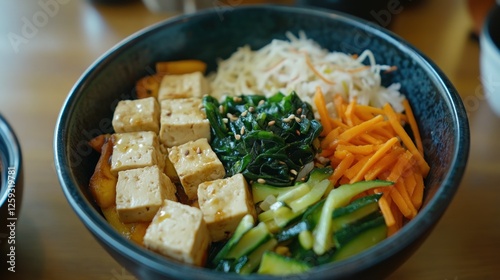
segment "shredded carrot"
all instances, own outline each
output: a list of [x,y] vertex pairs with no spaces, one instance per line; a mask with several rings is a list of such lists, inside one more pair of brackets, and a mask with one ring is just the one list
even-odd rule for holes
[[[324,98],[319,89],[314,98],[320,117],[328,121],[327,133],[322,136],[320,146],[322,150],[321,155],[326,155],[334,169],[333,174],[329,178],[335,187],[342,184],[353,183],[364,180],[385,180],[394,182],[393,186],[382,188],[375,188],[359,195],[359,197],[375,193],[383,193],[378,203],[387,226],[389,236],[397,232],[403,225],[405,220],[414,219],[423,203],[424,185],[424,179],[427,175],[430,168],[424,157],[422,141],[415,118],[407,101],[404,102],[404,113],[396,113],[391,105],[387,104],[381,108],[358,104],[356,98],[347,101],[340,95],[333,96],[333,104],[337,114],[329,116],[324,116],[327,112]],[[409,125],[410,135],[406,131],[404,125]]]
[[327,120],[329,120],[328,111],[326,107],[326,103],[321,89],[320,87],[316,87],[316,92],[313,99],[316,106],[318,112],[320,116],[320,120],[323,127],[323,130],[322,135],[327,135],[332,129],[331,123]]
[[403,102],[403,104],[408,120],[408,122],[411,128],[415,141],[417,148],[423,156],[423,146],[421,138],[416,120],[408,100],[406,98]]
[[357,182],[361,180],[369,169],[389,151],[393,145],[395,145],[398,141],[397,137],[393,137],[378,149],[367,161],[356,175],[356,176],[351,179],[351,183]]
[[429,165],[428,165],[423,156],[418,150],[410,137],[401,125],[395,113],[389,103],[384,106],[384,111],[389,120],[389,121],[396,132],[401,139],[403,143],[410,152],[415,156],[418,163],[421,169],[423,175],[427,175],[430,169]]
[[335,169],[333,173],[329,179],[335,185],[342,175],[346,172],[348,168],[350,168],[355,158],[353,154],[352,153],[348,153],[345,157]]

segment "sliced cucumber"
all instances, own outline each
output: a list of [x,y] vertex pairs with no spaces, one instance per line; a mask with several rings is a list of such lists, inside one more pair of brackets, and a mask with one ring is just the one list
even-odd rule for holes
[[330,192],[327,197],[322,208],[320,217],[317,225],[313,232],[314,236],[314,244],[313,249],[316,254],[321,255],[333,247],[331,236],[333,232],[332,223],[332,217],[334,209],[347,205],[353,197],[364,191],[377,187],[381,187],[393,185],[393,182],[377,180],[371,181],[363,181],[351,184],[342,185],[331,191]]
[[276,239],[272,238],[257,248],[247,256],[247,261],[240,267],[236,269],[236,272],[240,274],[249,274],[255,271],[261,262],[262,259],[266,252],[272,251],[277,245],[278,243]]
[[252,195],[254,203],[257,203],[262,201],[265,199],[270,195],[272,195],[276,197],[283,194],[294,190],[295,189],[299,188],[302,184],[292,186],[288,187],[281,187],[273,186],[266,184],[259,183],[255,182],[256,183],[253,183],[251,187],[252,191]]
[[344,207],[338,208],[333,211],[332,218],[332,224],[334,231],[336,231],[353,223],[379,210],[378,201],[383,194],[375,194],[360,198],[352,202]]
[[249,214],[244,216],[238,225],[230,239],[228,241],[214,258],[212,262],[213,264],[217,264],[221,260],[227,257],[228,253],[238,244],[244,234],[245,234],[253,228],[255,223],[254,219],[252,215]]
[[259,274],[282,275],[296,274],[301,273],[308,271],[311,267],[307,264],[291,258],[286,257],[271,251],[268,251],[263,254],[262,259],[258,271]]
[[245,233],[240,239],[238,243],[234,245],[234,247],[230,250],[225,257],[229,259],[237,259],[250,253],[270,239],[272,238],[271,234],[268,229],[264,222],[259,224]]
[[322,198],[325,192],[331,183],[328,179],[325,179],[312,186],[312,189],[308,193],[297,199],[293,201],[289,202],[290,208],[295,212],[299,212],[303,210],[317,202]]
[[[346,228],[345,232],[342,230],[336,233],[336,239],[344,239],[336,241],[342,244],[333,255],[332,261],[337,261],[345,259],[361,252],[371,247],[385,239],[387,236],[387,227],[382,215],[380,217],[364,224],[363,228],[358,228],[352,231],[351,227]],[[340,238],[339,234],[344,235],[344,237]]]
[[335,244],[336,248],[341,248],[347,244],[358,235],[370,229],[381,225],[385,225],[385,220],[383,216],[380,212],[375,212],[367,217],[347,227],[343,228],[336,232],[333,237]]

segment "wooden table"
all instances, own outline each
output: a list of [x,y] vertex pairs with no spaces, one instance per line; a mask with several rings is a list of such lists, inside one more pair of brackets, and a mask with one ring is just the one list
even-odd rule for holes
[[[8,118],[19,136],[24,155],[25,181],[25,192],[16,234],[16,273],[0,271],[1,279],[133,279],[128,272],[113,260],[94,240],[67,203],[56,177],[53,161],[53,137],[55,122],[63,102],[72,86],[87,67],[104,52],[129,35],[149,25],[167,18],[171,14],[152,14],[139,2],[113,6],[96,5],[92,1],[46,0],[39,2],[56,4],[44,9],[37,1],[23,1],[7,0],[0,3],[0,112]],[[470,37],[471,24],[465,1],[455,0],[426,1],[418,5],[406,6],[396,15],[392,13],[389,28],[406,39],[437,63],[449,77],[460,93],[466,105],[471,127],[471,149],[468,167],[459,190],[448,210],[429,238],[411,258],[388,279],[430,279],[447,280],[482,279],[500,279],[500,157],[500,119],[494,115],[486,103],[479,78],[479,43]]]

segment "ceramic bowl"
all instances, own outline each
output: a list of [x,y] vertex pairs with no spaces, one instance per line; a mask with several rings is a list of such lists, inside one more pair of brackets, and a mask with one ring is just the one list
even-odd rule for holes
[[266,279],[271,277],[252,275],[244,277],[233,274],[223,274],[207,269],[180,264],[133,244],[112,229],[92,200],[88,190],[88,184],[98,157],[87,144],[88,139],[102,133],[112,133],[111,119],[118,100],[134,98],[133,89],[136,80],[151,73],[155,62],[182,59],[199,59],[208,63],[208,70],[214,70],[218,58],[226,58],[239,47],[247,44],[254,48],[262,47],[275,38],[285,39],[285,32],[290,31],[296,34],[301,30],[326,49],[350,53],[359,53],[366,48],[371,49],[379,63],[397,66],[398,70],[383,76],[383,83],[401,82],[401,91],[406,95],[414,109],[425,147],[425,156],[432,169],[425,181],[426,187],[423,206],[419,214],[396,234],[373,247],[344,261],[321,266],[297,276],[293,279],[373,279],[386,277],[409,258],[428,236],[447,208],[459,186],[467,162],[469,150],[469,132],[467,116],[461,100],[455,88],[436,65],[415,48],[396,35],[374,24],[340,13],[284,6],[265,5],[229,7],[203,11],[166,20],[132,35],[100,57],[81,77],[69,94],[61,110],[56,129],[54,147],[57,172],[64,194],[81,221],[109,253],[121,264],[140,279]]
[[[23,168],[21,147],[14,130],[6,118],[0,113],[0,220],[3,226],[0,229],[0,253],[4,256],[10,253],[11,246],[15,244],[15,233],[22,202],[23,186]],[[8,262],[10,257],[6,257]],[[4,262],[0,268],[6,264]]]

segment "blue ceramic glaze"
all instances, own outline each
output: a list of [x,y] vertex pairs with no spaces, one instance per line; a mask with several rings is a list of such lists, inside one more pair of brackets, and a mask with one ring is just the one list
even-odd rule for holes
[[[384,86],[399,81],[402,85],[401,90],[409,99],[419,124],[425,148],[425,156],[431,167],[431,171],[426,181],[426,188],[423,208],[416,218],[403,227],[398,233],[375,246],[347,260],[318,267],[305,274],[300,275],[300,279],[375,279],[387,276],[404,262],[422,243],[442,216],[458,188],[467,162],[469,150],[469,130],[467,116],[459,94],[440,69],[420,52],[396,35],[374,24],[344,14],[300,8],[270,5],[266,6],[244,6],[203,11],[195,14],[173,18],[145,29],[131,36],[99,58],[82,76],[71,91],[60,113],[55,133],[54,149],[57,172],[63,191],[72,207],[84,224],[109,253],[127,269],[142,279],[243,279],[233,274],[223,275],[211,270],[184,265],[167,259],[133,244],[121,236],[109,226],[92,200],[87,188],[98,157],[86,143],[91,138],[99,134],[112,132],[111,121],[114,107],[119,100],[134,98],[133,89],[136,80],[152,72],[156,61],[187,59],[199,59],[207,62],[210,70],[215,69],[217,59],[229,57],[238,47],[248,44],[253,48],[259,48],[267,44],[274,38],[285,39],[285,32],[290,31],[296,34],[302,30],[312,39],[331,51],[358,53],[365,49],[372,50],[378,63],[398,66],[399,70],[383,76]],[[244,279],[267,279],[262,276],[250,275]]]
[[[17,223],[16,219],[19,217],[22,201],[23,187],[23,168],[21,147],[15,132],[5,117],[0,113],[0,219],[5,225],[0,228],[0,253],[3,255],[8,253],[3,251],[8,243],[7,237],[10,236],[10,229],[6,225],[11,222]],[[5,268],[3,263],[0,268]]]

